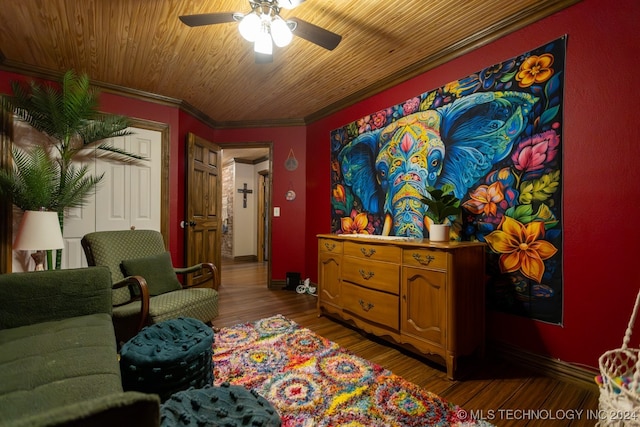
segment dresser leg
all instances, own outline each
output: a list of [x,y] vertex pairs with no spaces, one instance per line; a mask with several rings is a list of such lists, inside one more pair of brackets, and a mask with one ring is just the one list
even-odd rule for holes
[[449,380],[455,380],[455,372],[457,367],[456,358],[452,353],[448,352],[447,353],[446,362],[447,376]]

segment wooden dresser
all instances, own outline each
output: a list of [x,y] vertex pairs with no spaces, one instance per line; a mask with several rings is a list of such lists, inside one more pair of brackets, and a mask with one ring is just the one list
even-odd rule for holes
[[323,234],[318,236],[318,309],[320,313],[345,319],[364,331],[406,346],[415,352],[439,356],[444,361],[449,379],[455,379],[457,357],[484,352],[485,331],[485,244],[476,242],[435,242],[397,237]]

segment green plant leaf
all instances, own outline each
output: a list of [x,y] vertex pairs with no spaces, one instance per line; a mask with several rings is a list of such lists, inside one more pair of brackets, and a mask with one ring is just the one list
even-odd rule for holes
[[432,187],[427,188],[427,197],[420,199],[427,207],[425,215],[437,224],[443,224],[451,217],[459,215],[461,210],[460,205],[460,200],[453,194],[454,186],[450,184],[445,184],[439,189]]

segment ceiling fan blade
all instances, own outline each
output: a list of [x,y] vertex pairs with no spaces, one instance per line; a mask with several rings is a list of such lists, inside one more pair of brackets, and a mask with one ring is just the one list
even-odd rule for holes
[[306,0],[279,0],[277,1],[278,7],[285,9],[292,9],[296,7],[305,1]]
[[288,20],[289,21],[295,22],[296,26],[293,32],[293,34],[329,50],[335,49],[341,41],[342,36],[298,18],[293,18]]
[[182,22],[188,26],[193,27],[223,23],[234,22],[234,13],[228,12],[226,13],[212,13],[189,15],[179,16],[179,18]]

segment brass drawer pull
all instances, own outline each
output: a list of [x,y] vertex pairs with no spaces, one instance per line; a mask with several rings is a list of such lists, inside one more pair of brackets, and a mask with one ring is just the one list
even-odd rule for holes
[[362,278],[366,280],[368,280],[372,278],[375,274],[375,273],[371,271],[367,272],[366,273],[363,269],[359,269],[359,272]]
[[369,257],[373,256],[376,252],[376,250],[372,248],[372,249],[360,248],[361,252],[365,257]]
[[427,256],[423,258],[420,253],[413,253],[413,258],[420,264],[428,266],[431,262],[435,260],[435,257],[431,255],[427,255]]
[[333,251],[335,249],[336,245],[337,244],[332,243],[330,244],[325,242],[324,244],[325,248],[329,251]]
[[361,298],[358,302],[362,309],[366,312],[370,311],[373,307],[374,309],[374,304],[373,304],[369,302],[365,303]]

